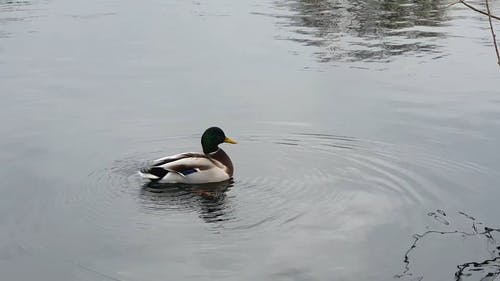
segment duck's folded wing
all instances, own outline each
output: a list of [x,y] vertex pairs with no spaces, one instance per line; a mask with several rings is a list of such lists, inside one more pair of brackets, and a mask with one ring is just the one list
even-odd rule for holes
[[184,158],[195,157],[207,157],[203,154],[193,152],[189,152],[187,153],[183,153],[175,155],[168,156],[163,158],[157,159],[153,161],[152,166],[161,166],[165,164],[179,160]]
[[215,165],[211,159],[207,158],[204,154],[190,153],[185,153],[156,160],[151,167],[143,169],[140,172],[141,176],[148,178],[152,180],[156,180],[161,179],[166,176],[169,172],[177,174],[183,177],[187,176],[187,175],[202,171],[207,170],[214,167]]

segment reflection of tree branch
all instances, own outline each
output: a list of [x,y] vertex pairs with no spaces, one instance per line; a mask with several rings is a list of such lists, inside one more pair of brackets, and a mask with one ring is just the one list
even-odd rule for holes
[[500,55],[496,41],[496,37],[495,33],[493,29],[492,21],[491,19],[492,17],[489,6],[489,1],[487,0],[485,0],[487,10],[488,14],[488,18],[493,41],[497,57],[497,62],[499,65],[500,67]]

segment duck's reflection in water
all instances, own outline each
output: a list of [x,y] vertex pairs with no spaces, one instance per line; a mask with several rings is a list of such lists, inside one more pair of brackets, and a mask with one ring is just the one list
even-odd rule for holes
[[202,219],[208,223],[212,223],[231,220],[231,209],[227,201],[227,192],[234,184],[234,180],[224,181],[225,182],[193,185],[181,184],[170,184],[148,183],[141,188],[140,195],[141,202],[144,209],[150,212],[157,213],[162,213],[174,211],[187,212],[197,212]]

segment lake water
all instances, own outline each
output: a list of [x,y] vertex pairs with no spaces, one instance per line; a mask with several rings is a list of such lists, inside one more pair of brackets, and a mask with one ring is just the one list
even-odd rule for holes
[[[268,0],[166,1],[0,0],[0,91],[2,102],[0,134],[0,183],[0,274],[3,280],[109,280],[131,281],[168,280],[449,280],[492,280],[500,275],[499,233],[500,193],[500,75],[493,48],[487,18],[460,5],[444,8],[450,2],[417,0],[293,1]],[[200,135],[208,126],[218,125],[240,144],[223,146],[235,164],[235,182],[213,186],[148,188],[135,172],[155,158],[186,151],[200,151]],[[500,2],[492,0],[493,12],[500,14]],[[484,10],[482,1],[472,3]]]

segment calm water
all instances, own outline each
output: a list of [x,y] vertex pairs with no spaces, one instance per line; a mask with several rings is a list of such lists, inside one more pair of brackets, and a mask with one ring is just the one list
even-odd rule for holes
[[[486,18],[460,6],[444,9],[445,1],[321,1],[222,0],[216,1],[86,1],[80,0],[0,1],[0,92],[2,100],[0,135],[0,179],[0,274],[3,280],[391,280],[492,280],[500,274],[499,238],[500,188],[500,78]],[[198,151],[200,134],[211,125],[219,125],[240,144],[224,147],[237,167],[234,182],[221,185],[150,189],[135,173],[154,158],[185,151]],[[492,1],[494,11],[500,15],[499,1]]]

